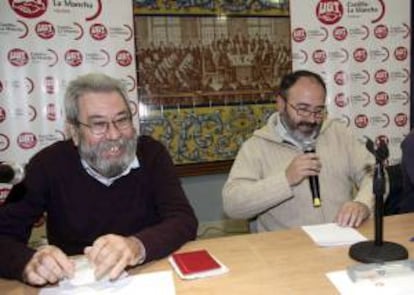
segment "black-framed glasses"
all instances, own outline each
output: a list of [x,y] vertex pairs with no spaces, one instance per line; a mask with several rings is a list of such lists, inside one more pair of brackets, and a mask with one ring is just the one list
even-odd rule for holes
[[311,115],[316,119],[320,119],[324,118],[327,113],[327,111],[326,109],[322,109],[314,111],[312,111],[308,109],[300,107],[297,107],[293,105],[286,101],[287,104],[296,112],[298,116],[305,118],[309,118]]
[[80,125],[89,128],[90,131],[95,135],[102,135],[106,133],[109,129],[109,125],[112,123],[117,130],[120,131],[125,130],[131,128],[132,124],[132,118],[129,114],[128,116],[124,116],[116,118],[110,121],[95,121],[88,124],[78,121],[76,123]]

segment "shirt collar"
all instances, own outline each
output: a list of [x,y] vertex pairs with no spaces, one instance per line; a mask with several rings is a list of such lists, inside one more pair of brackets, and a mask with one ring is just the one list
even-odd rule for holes
[[130,173],[131,169],[136,169],[140,167],[140,164],[138,160],[137,155],[125,170],[119,175],[110,178],[103,176],[97,172],[83,159],[81,159],[81,164],[88,174],[103,184],[108,187],[116,180]]

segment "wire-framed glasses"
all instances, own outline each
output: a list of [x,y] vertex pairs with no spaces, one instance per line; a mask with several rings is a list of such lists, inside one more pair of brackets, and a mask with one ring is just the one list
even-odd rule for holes
[[126,115],[114,119],[110,121],[94,121],[90,123],[89,124],[78,121],[76,122],[80,125],[89,128],[90,131],[95,135],[102,135],[106,133],[109,129],[109,125],[112,123],[115,128],[119,131],[125,130],[130,128],[132,125],[132,118],[130,115]]
[[320,119],[324,118],[327,113],[327,110],[323,108],[315,111],[312,111],[306,108],[301,107],[297,107],[293,105],[286,101],[286,102],[292,109],[296,111],[297,115],[304,118],[308,118],[311,116],[312,116],[316,119]]

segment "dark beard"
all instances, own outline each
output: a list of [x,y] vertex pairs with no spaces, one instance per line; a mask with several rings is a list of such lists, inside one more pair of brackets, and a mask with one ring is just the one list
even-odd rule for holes
[[[81,135],[80,134],[79,141],[79,153],[82,159],[83,159],[97,172],[101,175],[105,177],[110,178],[117,176],[123,173],[131,163],[135,156],[137,143],[136,136],[134,136],[130,139],[126,138],[121,138],[117,140],[108,140],[97,143],[96,145],[90,146],[86,144]],[[99,156],[104,152],[110,150],[114,146],[120,147],[121,150],[125,150],[125,154],[119,159],[114,160],[110,161],[103,159]]]
[[[303,145],[305,142],[314,141],[318,135],[322,124],[303,122],[301,122],[297,124],[294,123],[285,112],[281,113],[280,114],[281,122],[290,136],[297,142]],[[304,133],[298,129],[301,126],[306,126],[311,127],[312,131],[308,133]]]

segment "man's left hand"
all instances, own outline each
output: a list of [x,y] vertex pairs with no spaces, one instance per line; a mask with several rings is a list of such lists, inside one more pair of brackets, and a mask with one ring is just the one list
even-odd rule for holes
[[107,274],[110,280],[117,279],[127,266],[134,266],[140,261],[143,255],[142,250],[143,247],[138,239],[134,237],[125,237],[113,234],[107,234],[96,239],[92,246],[85,248],[85,254],[89,260],[95,267],[95,278],[100,279]]
[[354,201],[349,201],[344,204],[339,211],[335,219],[336,223],[341,226],[358,227],[362,224],[364,220],[368,218],[370,213],[369,208],[364,204],[360,202]]

